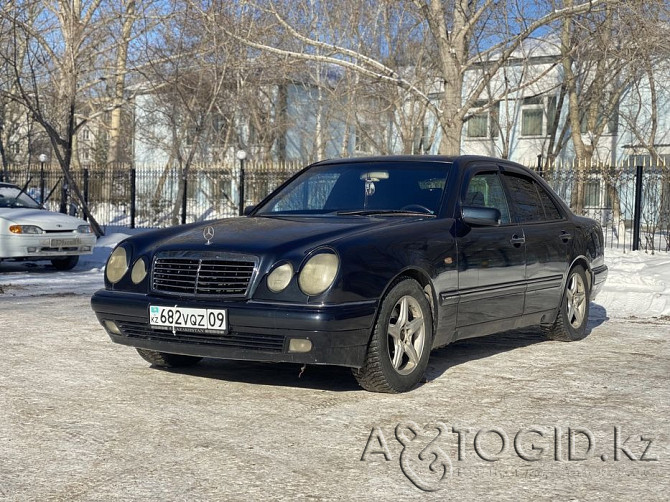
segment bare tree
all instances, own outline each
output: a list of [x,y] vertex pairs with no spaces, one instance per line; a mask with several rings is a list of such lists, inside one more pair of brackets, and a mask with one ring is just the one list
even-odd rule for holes
[[[195,161],[204,159],[212,144],[207,141],[223,136],[227,145],[235,130],[236,124],[235,115],[239,101],[235,96],[235,88],[243,85],[244,75],[243,68],[247,66],[247,55],[236,47],[237,43],[226,36],[221,28],[230,24],[228,10],[215,3],[205,5],[193,0],[186,0],[180,4],[180,10],[171,20],[170,29],[155,34],[148,47],[149,61],[142,73],[145,80],[144,91],[149,97],[147,101],[165,126],[158,125],[159,130],[166,127],[170,162],[165,168],[170,170],[172,162],[179,169],[180,181],[178,193],[171,214],[172,224],[178,224],[186,178]],[[263,130],[262,116],[252,116],[252,122],[246,124],[247,129],[250,125]],[[161,199],[165,172],[155,192],[155,200]]]
[[[640,36],[652,20],[653,11],[648,8],[653,4],[660,6],[662,2],[633,2],[610,4],[600,11],[566,18],[562,21],[561,34],[561,56],[564,79],[563,87],[568,105],[568,118],[567,125],[574,148],[579,179],[572,194],[572,206],[575,211],[581,212],[584,202],[585,190],[583,170],[599,162],[605,167],[615,163],[615,147],[610,144],[603,144],[603,140],[616,134],[620,116],[620,106],[623,96],[639,86],[640,76],[648,76],[649,98],[653,101],[657,100],[655,83],[650,56],[654,52],[652,38]],[[650,128],[645,124],[627,124],[630,131],[640,140],[644,130],[648,130],[647,140],[641,143],[650,145],[652,154],[657,125],[656,111],[652,111],[649,117]],[[613,203],[615,214],[619,212],[617,194],[608,169],[601,169],[606,179],[609,196]],[[566,0],[566,4],[569,8],[575,0]]]
[[137,0],[119,0],[120,11],[118,15],[120,20],[120,31],[116,47],[116,58],[114,68],[115,72],[113,76],[113,97],[109,133],[109,140],[107,156],[107,161],[112,164],[120,159],[120,147],[122,131],[122,106],[125,102],[126,86],[126,78],[128,70],[128,58],[129,46],[133,38],[133,28],[137,19]]
[[[0,49],[0,59],[11,68],[11,85],[2,89],[3,97],[24,107],[32,120],[44,128],[52,147],[53,155],[61,168],[65,182],[78,201],[97,235],[103,235],[102,230],[91,213],[71,172],[71,168],[76,161],[76,134],[84,125],[121,106],[119,99],[105,100],[107,80],[117,81],[118,73],[124,73],[123,67],[114,63],[114,55],[123,53],[128,36],[121,36],[121,49],[117,51],[117,41],[109,34],[114,32],[113,24],[118,20],[118,13],[111,8],[116,3],[103,0],[55,0],[44,2],[18,0],[1,7],[0,18],[10,26],[9,43]],[[126,15],[132,16],[132,2],[126,2]]]
[[[463,125],[467,115],[492,78],[504,65],[521,43],[539,30],[559,20],[598,9],[617,0],[593,0],[578,2],[573,1],[558,10],[552,2],[545,6],[537,4],[533,10],[511,2],[459,0],[448,2],[440,0],[413,0],[409,2],[392,2],[396,9],[413,12],[416,23],[426,25],[430,37],[423,41],[435,46],[433,65],[440,92],[439,96],[424,91],[389,62],[366,50],[368,39],[360,43],[350,38],[351,31],[343,30],[349,37],[321,37],[322,30],[314,31],[301,15],[292,13],[308,13],[317,8],[332,9],[328,2],[301,2],[257,1],[251,0],[243,3],[250,15],[242,19],[242,25],[251,26],[260,16],[272,16],[285,37],[270,36],[263,39],[248,36],[249,31],[231,30],[230,34],[250,47],[283,56],[324,63],[336,64],[374,80],[390,82],[412,94],[424,103],[437,119],[442,133],[439,151],[444,154],[459,154]],[[465,94],[463,84],[465,72],[484,61],[488,63],[486,71],[482,73],[480,81]],[[503,30],[500,23],[507,23]]]

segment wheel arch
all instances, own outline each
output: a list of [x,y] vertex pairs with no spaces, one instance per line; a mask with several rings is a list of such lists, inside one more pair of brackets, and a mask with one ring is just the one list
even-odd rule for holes
[[593,284],[593,274],[590,262],[584,255],[580,255],[575,257],[570,265],[567,270],[563,280],[563,286],[565,290],[565,284],[569,275],[570,271],[572,271],[574,267],[580,265],[584,270],[586,274],[587,283],[588,290],[590,295]]
[[431,316],[433,332],[433,337],[437,328],[437,321],[438,317],[437,312],[437,297],[435,289],[428,273],[420,268],[414,267],[407,267],[394,276],[387,284],[379,298],[377,309],[375,316],[375,323],[378,318],[381,309],[382,301],[395,284],[406,278],[414,280],[418,283],[426,296],[431,310]]
[[552,325],[556,320],[558,315],[566,293],[566,284],[571,272],[576,266],[580,266],[584,269],[587,282],[587,287],[590,295],[593,282],[593,273],[592,273],[589,260],[583,255],[577,255],[572,261],[568,267],[567,267],[562,280],[561,289],[561,293],[558,305],[552,311],[553,313],[551,319],[542,322],[543,325]]

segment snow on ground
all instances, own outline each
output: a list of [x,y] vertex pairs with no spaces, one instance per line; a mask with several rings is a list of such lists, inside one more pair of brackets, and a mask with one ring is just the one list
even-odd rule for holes
[[[647,318],[670,316],[670,253],[662,252],[654,254],[642,251],[623,251],[616,249],[607,249],[605,258],[609,269],[607,282],[595,302],[606,310],[607,316],[611,318]],[[105,262],[115,245],[128,236],[141,230],[118,227],[106,229],[109,234],[99,239],[92,255],[83,256],[75,269],[69,272],[58,272],[47,262],[32,263],[24,262],[0,262],[0,297],[20,297],[50,294],[90,294],[103,287],[103,274]]]
[[609,317],[618,318],[636,317],[643,318],[666,316],[670,316],[670,253],[662,252],[653,254],[643,251],[624,251],[606,248],[605,261],[609,268],[607,281],[595,302],[605,308]]

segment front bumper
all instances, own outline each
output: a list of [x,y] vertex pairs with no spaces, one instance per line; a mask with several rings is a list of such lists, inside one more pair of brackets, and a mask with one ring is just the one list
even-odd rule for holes
[[[92,308],[114,342],[135,347],[170,353],[226,359],[336,365],[354,367],[362,367],[377,307],[377,301],[351,303],[336,305],[289,305],[277,303],[248,301],[236,302],[223,302],[155,297],[149,295],[116,291],[100,290],[94,294],[91,300]],[[179,330],[175,332],[153,329],[149,324],[149,305],[171,305],[175,303],[182,307],[227,309],[228,329],[226,335],[194,333]],[[289,352],[289,343],[291,338],[308,339],[312,342],[312,350],[303,353]],[[122,334],[109,332],[104,321],[114,321]]]
[[593,269],[593,283],[590,300],[594,300],[598,294],[601,290],[607,278],[608,274],[608,268],[606,265],[602,265]]
[[92,234],[75,234],[70,233],[2,235],[0,238],[0,258],[21,258],[39,260],[67,256],[91,254],[96,242],[96,236]]

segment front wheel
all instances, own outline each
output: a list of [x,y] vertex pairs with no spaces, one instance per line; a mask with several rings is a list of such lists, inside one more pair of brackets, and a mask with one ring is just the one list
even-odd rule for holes
[[142,358],[154,366],[166,368],[181,367],[189,366],[197,364],[203,357],[190,356],[178,354],[173,354],[155,351],[147,349],[136,348],[137,351]]
[[364,364],[361,368],[352,371],[360,386],[369,391],[392,393],[398,393],[410,390],[420,382],[426,369],[432,345],[433,331],[431,309],[424,292],[417,282],[411,279],[402,279],[395,283],[382,301],[380,310],[368,348]]
[[546,336],[552,340],[563,341],[574,341],[579,340],[585,337],[589,313],[589,298],[590,294],[584,269],[580,266],[575,266],[569,273],[559,311],[555,322],[552,326],[544,328]]

